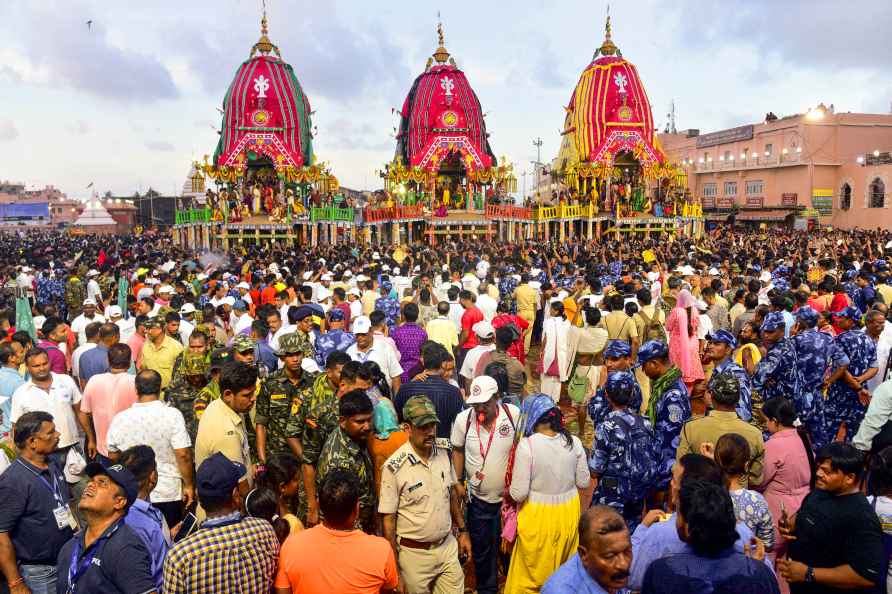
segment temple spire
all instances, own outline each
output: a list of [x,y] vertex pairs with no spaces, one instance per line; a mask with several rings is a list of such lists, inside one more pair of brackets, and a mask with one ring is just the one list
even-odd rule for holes
[[437,28],[438,40],[438,47],[433,56],[437,63],[441,64],[445,64],[448,60],[450,56],[449,52],[445,48],[443,27],[442,22],[438,22]]
[[605,29],[605,39],[601,46],[596,52],[594,57],[597,58],[599,55],[604,56],[611,56],[615,55],[621,57],[621,53],[612,40],[612,30],[609,12],[609,7],[608,5]]
[[281,55],[277,46],[272,43],[268,37],[268,21],[266,11],[266,2],[264,0],[261,23],[261,35],[259,39],[253,46],[249,57],[253,58],[256,53],[259,53],[266,56],[273,52],[281,59]]

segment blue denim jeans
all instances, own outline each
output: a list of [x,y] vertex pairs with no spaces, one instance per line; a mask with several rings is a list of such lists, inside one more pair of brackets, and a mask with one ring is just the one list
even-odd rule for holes
[[32,594],[56,594],[57,570],[56,566],[52,565],[19,565],[19,571],[25,582]]
[[467,522],[472,549],[478,594],[497,594],[498,588],[498,562],[500,531],[501,524],[500,515],[501,503],[489,503],[471,496],[467,509]]

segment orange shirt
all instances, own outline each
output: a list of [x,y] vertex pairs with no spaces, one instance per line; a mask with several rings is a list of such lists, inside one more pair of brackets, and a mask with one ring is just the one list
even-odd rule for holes
[[263,289],[261,293],[261,304],[274,303],[275,301],[275,297],[277,292],[274,286],[270,285]]
[[399,578],[393,551],[389,543],[383,538],[366,534],[360,530],[345,531],[333,530],[321,524],[288,536],[280,550],[279,566],[274,584],[276,588],[290,587],[293,594],[316,594],[323,593],[352,594],[377,594],[383,589],[395,589]]
[[379,439],[374,432],[370,432],[367,443],[367,447],[374,466],[374,474],[376,490],[377,495],[380,491],[380,487],[383,465],[392,454],[408,440],[408,434],[402,430],[390,432],[389,438],[383,440]]

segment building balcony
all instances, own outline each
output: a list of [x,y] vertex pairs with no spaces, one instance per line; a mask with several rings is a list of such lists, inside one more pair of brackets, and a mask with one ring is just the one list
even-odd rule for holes
[[783,166],[792,166],[804,164],[799,153],[790,153],[785,155],[762,157],[751,157],[747,159],[739,159],[726,161],[716,160],[693,164],[695,173],[700,173],[726,171],[735,171],[760,169]]

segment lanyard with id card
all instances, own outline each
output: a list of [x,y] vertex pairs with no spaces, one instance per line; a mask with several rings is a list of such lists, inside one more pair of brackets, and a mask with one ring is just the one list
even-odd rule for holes
[[475,472],[469,479],[469,485],[472,491],[478,492],[485,478],[484,469],[487,456],[491,449],[493,438],[497,429],[498,417],[493,425],[492,431],[490,431],[487,445],[484,451],[482,440],[480,434],[480,423],[478,418],[476,424],[476,428],[478,443],[481,459],[482,459],[480,469]]
[[63,497],[59,486],[57,477],[51,470],[49,471],[52,479],[52,484],[43,476],[24,464],[19,458],[18,462],[31,473],[50,491],[56,503],[56,507],[52,510],[59,530],[63,530],[67,528],[74,530],[78,530],[78,525],[71,511],[69,506]]

